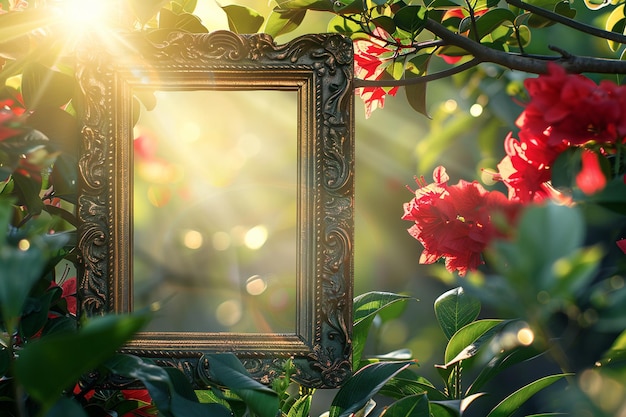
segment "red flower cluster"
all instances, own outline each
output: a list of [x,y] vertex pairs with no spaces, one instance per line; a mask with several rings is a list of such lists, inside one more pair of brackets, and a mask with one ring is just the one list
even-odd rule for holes
[[455,185],[447,186],[449,178],[444,168],[440,166],[433,173],[434,184],[426,184],[423,178],[416,180],[420,187],[415,192],[415,198],[404,205],[403,219],[416,222],[409,230],[410,234],[423,244],[424,248],[419,263],[430,264],[445,257],[446,267],[450,272],[458,271],[462,277],[469,270],[475,269],[483,262],[481,254],[493,238],[505,236],[505,232],[494,225],[493,218],[499,215],[508,223],[514,222],[520,207],[517,203],[507,199],[505,195],[496,191],[487,191],[477,182],[460,181]]
[[[564,69],[555,65],[549,65],[549,74],[525,81],[531,99],[517,121],[520,132],[517,140],[510,133],[504,142],[506,155],[499,164],[494,179],[501,181],[508,187],[508,198],[499,192],[488,192],[476,182],[469,183],[464,181],[452,186],[446,185],[449,179],[443,167],[435,168],[433,184],[426,184],[422,177],[418,182],[419,187],[413,200],[405,204],[403,219],[415,222],[408,232],[425,246],[419,263],[430,264],[444,257],[447,270],[456,271],[462,276],[469,270],[476,269],[482,262],[481,254],[493,238],[506,237],[506,232],[494,225],[494,221],[499,215],[503,224],[514,224],[522,205],[550,198],[568,201],[550,185],[553,165],[561,154],[572,147],[580,149],[580,167],[575,178],[576,184],[583,193],[590,195],[601,191],[608,183],[599,160],[626,145],[626,87],[620,87],[610,82],[603,82],[598,85],[583,76],[567,74]],[[618,241],[619,247],[626,252],[626,239]]]
[[[551,169],[558,156],[568,148],[594,146],[604,153],[610,152],[611,147],[623,145],[626,134],[626,87],[618,86],[608,81],[603,81],[598,85],[584,76],[567,74],[563,68],[550,63],[548,74],[526,80],[525,85],[529,93],[530,101],[515,123],[520,129],[518,141],[509,135],[505,141],[506,157],[500,162],[496,179],[503,181],[509,189],[509,198],[526,202],[543,199],[551,195],[546,184],[551,178]],[[576,184],[585,194],[592,194],[603,189],[606,184],[606,178],[600,167],[598,151],[586,150],[582,154],[582,169],[576,178]]]

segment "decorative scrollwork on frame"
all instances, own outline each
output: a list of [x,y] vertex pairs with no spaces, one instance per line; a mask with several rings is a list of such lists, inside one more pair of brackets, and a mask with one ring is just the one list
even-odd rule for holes
[[141,34],[129,34],[119,49],[93,39],[85,40],[77,58],[77,76],[82,99],[80,109],[83,137],[79,167],[79,249],[82,263],[79,294],[82,310],[89,315],[132,311],[132,242],[133,234],[132,203],[132,148],[133,96],[135,88],[176,91],[209,90],[290,90],[298,93],[298,179],[299,183],[298,212],[299,267],[295,278],[298,283],[296,330],[290,334],[205,333],[159,332],[141,333],[124,348],[125,352],[152,359],[162,366],[176,366],[198,386],[205,386],[210,377],[210,362],[204,355],[208,353],[230,352],[237,355],[246,369],[261,382],[267,383],[283,373],[286,361],[291,359],[293,379],[309,387],[338,387],[351,373],[352,319],[354,135],[353,56],[351,40],[336,34],[310,34],[280,46],[267,34],[239,35],[225,30],[206,34],[172,33],[162,43],[154,43]]

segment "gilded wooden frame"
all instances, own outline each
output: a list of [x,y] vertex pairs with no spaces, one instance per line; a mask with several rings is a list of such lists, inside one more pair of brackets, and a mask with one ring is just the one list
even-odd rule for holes
[[124,348],[124,352],[155,359],[159,364],[177,367],[200,386],[208,375],[208,363],[203,355],[207,353],[234,352],[253,376],[266,383],[281,373],[285,359],[292,358],[296,368],[295,380],[309,387],[338,387],[351,371],[351,330],[352,312],[354,135],[352,79],[353,56],[350,40],[335,34],[307,35],[279,46],[267,34],[239,35],[224,30],[207,34],[172,33],[166,42],[154,43],[138,35],[125,39],[125,52],[89,41],[84,43],[78,54],[77,73],[81,97],[82,143],[79,171],[78,215],[80,220],[78,246],[81,262],[79,295],[81,311],[89,316],[132,311],[132,205],[132,169],[133,88],[148,88],[183,91],[201,89],[232,90],[291,90],[297,92],[299,121],[298,142],[298,228],[297,315],[295,332],[290,334],[142,332]]

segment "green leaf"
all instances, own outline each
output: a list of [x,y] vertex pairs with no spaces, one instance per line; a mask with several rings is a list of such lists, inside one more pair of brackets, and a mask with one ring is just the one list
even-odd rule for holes
[[[610,14],[606,21],[605,26],[606,30],[609,31],[621,34],[623,34],[625,29],[626,23],[626,17],[624,11],[624,4],[621,4],[614,9]],[[621,44],[611,40],[607,40],[609,46],[612,51],[617,51],[621,45]]]
[[306,14],[306,9],[283,9],[275,8],[270,14],[265,25],[264,32],[274,37],[288,33],[296,29],[302,22]]
[[238,358],[232,354],[208,354],[204,356],[208,361],[210,374],[213,379],[227,387],[244,400],[249,409],[259,417],[275,417],[279,409],[279,400],[276,392],[254,380],[243,366]]
[[39,180],[32,177],[28,177],[18,173],[14,173],[12,177],[15,187],[13,192],[18,198],[18,204],[26,206],[29,214],[33,215],[37,215],[41,213],[44,207],[44,203],[39,196],[41,189],[41,183]]
[[570,1],[566,0],[564,0],[557,3],[554,8],[554,12],[565,17],[572,19],[575,17],[577,12],[576,9],[572,8],[571,5]]
[[460,414],[458,410],[454,410],[445,405],[441,404],[437,401],[431,401],[430,405],[432,417],[460,417]]
[[353,335],[353,369],[357,369],[360,361],[370,327],[376,315],[389,308],[394,304],[400,302],[405,302],[411,298],[408,296],[384,292],[369,292],[355,297],[353,301],[354,316]]
[[76,400],[65,397],[61,397],[48,412],[44,417],[66,417],[70,416],[75,417],[87,417],[88,415],[83,406],[76,401]]
[[130,355],[116,355],[103,365],[113,373],[128,378],[139,380],[147,389],[151,397],[161,414],[177,416],[200,417],[208,415],[218,417],[232,417],[230,411],[221,404],[213,403],[200,403],[189,382],[179,369],[171,368],[165,368],[150,363],[138,357]]
[[47,137],[54,150],[58,150],[78,158],[79,153],[81,136],[79,124],[76,118],[60,108],[56,107],[41,106],[38,110],[31,114],[28,119],[28,124],[35,129]]
[[30,110],[34,110],[40,107],[49,107],[47,108],[59,107],[69,102],[74,92],[75,82],[73,77],[57,71],[52,70],[36,62],[32,62],[25,65],[22,74],[22,93],[25,106]]
[[386,31],[387,33],[392,34],[396,31],[396,26],[394,21],[391,17],[387,16],[379,16],[371,20],[371,24],[372,23],[377,27],[379,27]]
[[413,395],[405,397],[393,403],[385,410],[384,415],[387,417],[430,417],[429,404],[428,396],[424,393],[424,394]]
[[600,365],[603,366],[611,364],[626,362],[626,331],[623,331],[616,339],[613,343],[609,350],[604,354],[599,362]]
[[472,402],[478,398],[487,394],[483,393],[478,393],[466,397],[462,399],[451,400],[437,401],[431,401],[431,404],[436,404],[447,409],[452,412],[456,416],[461,416]]
[[95,318],[88,321],[78,332],[70,334],[56,334],[47,336],[28,344],[20,351],[20,355],[15,361],[15,374],[17,379],[31,396],[43,404],[45,409],[51,407],[57,400],[62,391],[73,384],[82,374],[97,367],[108,358],[146,324],[149,319],[148,314],[135,314],[126,316],[110,315]]
[[208,29],[203,25],[199,17],[189,13],[184,13],[177,14],[167,9],[161,9],[159,16],[159,29],[171,29],[183,31],[191,33],[207,33]]
[[467,389],[467,394],[477,393],[485,383],[489,381],[495,376],[509,367],[541,355],[545,351],[542,349],[538,349],[535,345],[525,346],[521,346],[517,345],[511,350],[508,349],[497,353],[494,358],[488,361],[484,366],[478,375]]
[[494,333],[510,322],[508,321],[492,319],[486,319],[473,322],[462,328],[451,337],[446,348],[444,358],[446,367],[461,360],[468,359],[477,353],[480,347],[488,341]]
[[333,6],[333,2],[326,0],[276,0],[277,5],[281,9],[304,9],[322,11],[334,11]]
[[612,4],[612,0],[584,0],[584,2],[588,9],[593,10],[598,10],[611,4]]
[[[0,309],[4,321],[10,323],[10,327],[7,331],[14,331],[13,325],[21,314],[25,302],[31,289],[40,278],[47,261],[45,251],[37,244],[32,240],[30,246],[27,250],[22,250],[5,244],[0,247]],[[8,230],[7,224],[0,225],[4,230]]]
[[410,33],[414,36],[422,31],[427,19],[427,8],[415,5],[411,5],[400,8],[394,15],[393,19],[397,27]]
[[236,5],[229,5],[220,7],[226,13],[230,30],[239,34],[246,34],[257,33],[261,27],[265,19],[259,13],[252,9],[244,6]]
[[44,295],[37,299],[31,299],[35,307],[28,314],[24,314],[21,319],[19,325],[23,337],[30,338],[43,328],[48,319],[48,314],[53,298],[58,294],[54,294],[61,289],[60,288],[48,290]]
[[462,286],[448,291],[438,297],[434,304],[435,314],[439,324],[445,335],[448,340],[460,329],[473,321],[478,317],[481,307],[480,301],[475,297],[463,291]]
[[411,395],[426,393],[430,400],[445,400],[447,397],[434,386],[431,382],[424,378],[415,374],[414,372],[408,369],[405,369],[389,380],[385,386],[380,390],[380,394],[393,398],[399,399]]
[[170,0],[128,0],[130,7],[138,21],[143,24],[149,21],[153,17],[154,17],[164,4],[165,4]]
[[306,395],[299,398],[292,404],[287,413],[287,417],[308,417],[311,405],[312,395]]
[[359,23],[345,18],[345,17],[339,15],[335,15],[329,22],[328,27],[328,32],[335,32],[343,34],[347,36],[351,36],[357,34],[354,36],[366,36],[362,33],[362,29]]
[[[476,20],[476,28],[481,39],[490,34],[504,23],[509,22],[512,24],[516,17],[514,13],[507,8],[496,8],[490,10],[483,15],[478,17]],[[462,32],[473,28],[470,27],[458,29]],[[462,23],[468,22],[469,24],[470,19],[464,19]]]
[[393,377],[401,371],[414,363],[411,360],[404,362],[381,362],[370,364],[362,368],[349,378],[339,390],[334,398],[330,408],[329,417],[347,417],[363,408],[374,395]]
[[545,377],[535,381],[521,388],[505,398],[495,407],[491,411],[486,417],[509,417],[519,409],[528,399],[541,390],[551,385],[564,377],[571,375],[572,374],[558,374]]
[[426,102],[426,97],[427,83],[423,83],[411,84],[405,86],[405,92],[408,102],[413,109],[419,113],[429,118]]
[[184,13],[182,12],[190,13],[194,12],[197,5],[197,0],[170,0],[170,5],[172,9],[175,13]]

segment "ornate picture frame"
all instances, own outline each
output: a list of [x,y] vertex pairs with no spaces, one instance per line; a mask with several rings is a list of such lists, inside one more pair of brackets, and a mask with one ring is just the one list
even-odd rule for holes
[[206,353],[233,352],[256,379],[266,383],[282,373],[285,360],[292,359],[295,367],[294,380],[308,387],[338,387],[351,372],[351,338],[352,316],[354,172],[353,61],[351,40],[335,34],[306,35],[279,46],[266,34],[240,35],[225,30],[207,34],[171,33],[165,42],[152,42],[142,35],[127,36],[123,49],[110,47],[103,41],[96,47],[91,39],[83,43],[77,58],[77,74],[81,98],[82,144],[79,162],[78,245],[81,263],[79,282],[79,309],[88,316],[131,312],[133,308],[133,221],[133,96],[138,89],[185,91],[198,90],[285,90],[297,92],[298,101],[297,222],[296,322],[294,332],[280,333],[182,332],[141,332],[124,348],[124,352],[154,359],[158,364],[177,367],[200,386],[208,377]]

